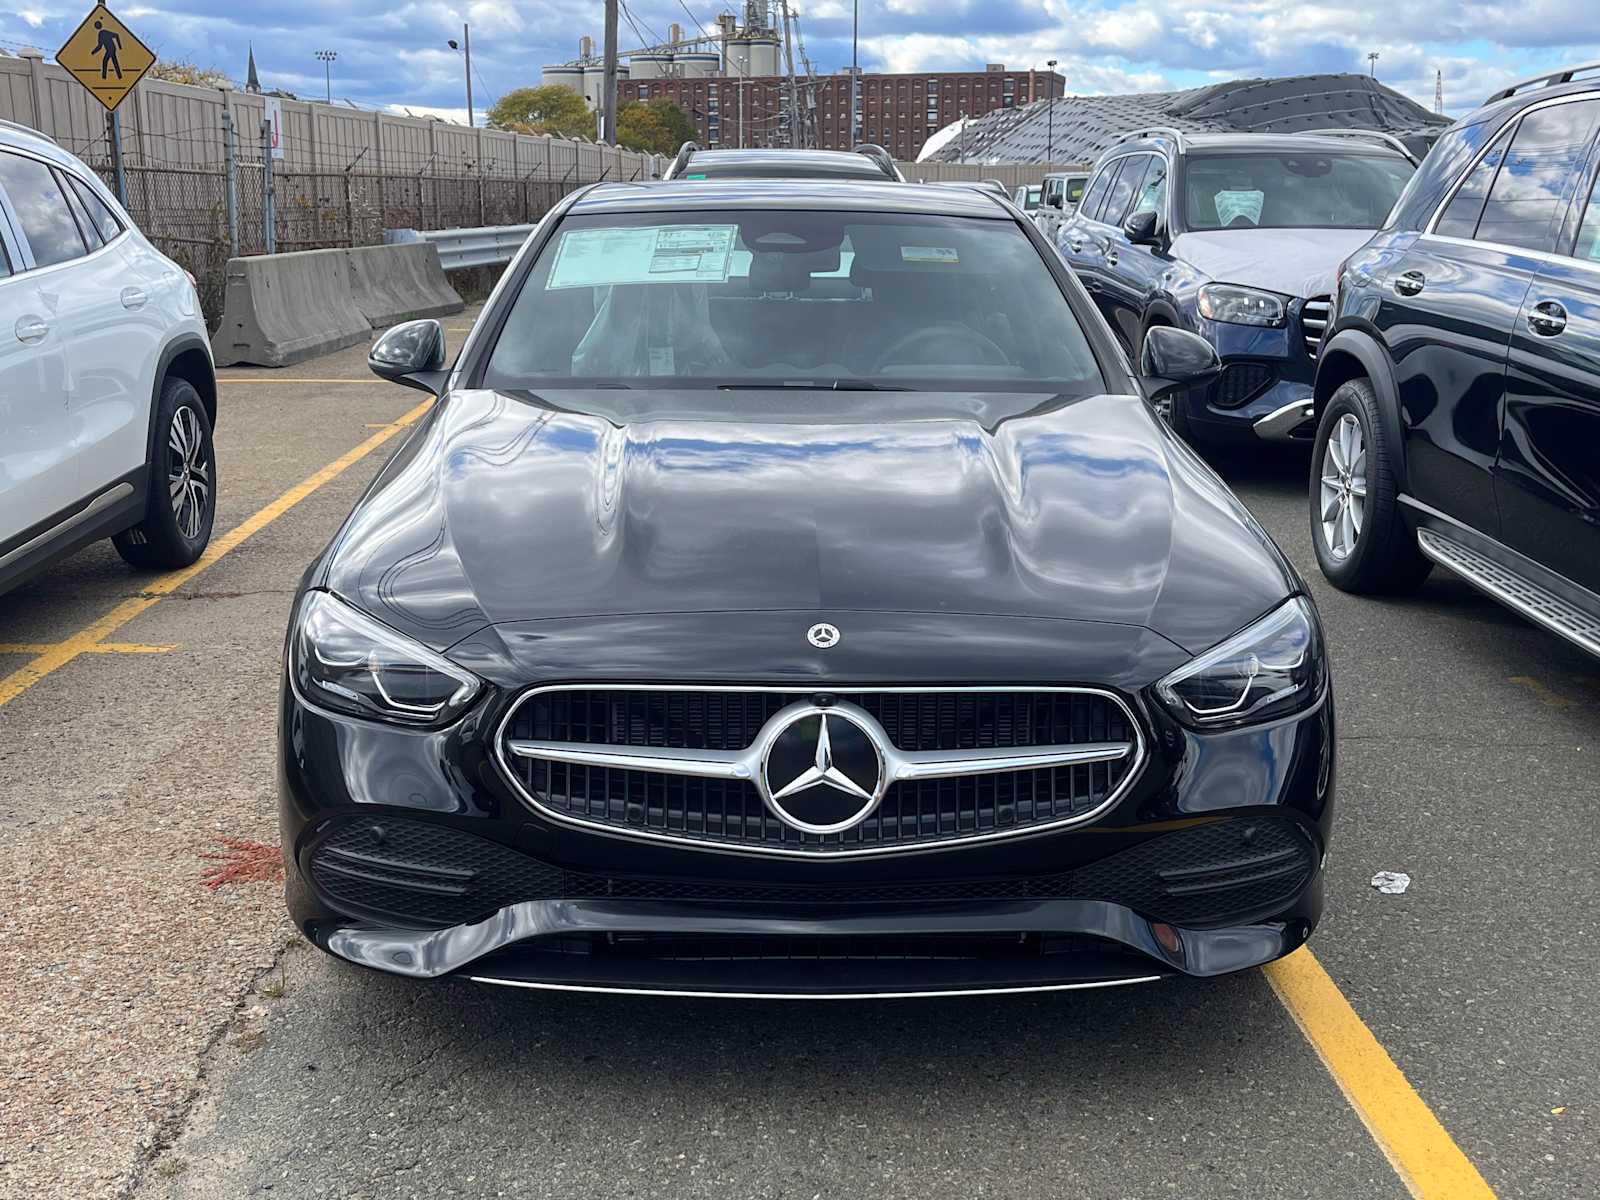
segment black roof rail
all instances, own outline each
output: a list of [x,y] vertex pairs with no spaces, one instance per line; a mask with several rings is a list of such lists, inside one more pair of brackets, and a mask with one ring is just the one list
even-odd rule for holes
[[692,140],[682,143],[672,163],[661,178],[668,180],[677,178],[686,168],[693,154],[704,149],[699,144]]
[[1127,132],[1118,137],[1117,143],[1121,144],[1129,141],[1165,138],[1173,142],[1180,153],[1187,152],[1187,142],[1182,131],[1174,127],[1153,126]]
[[893,158],[886,149],[879,145],[868,143],[861,143],[853,147],[853,152],[864,155],[870,159],[890,178],[898,182],[905,182],[904,177],[895,164]]
[[1491,95],[1484,103],[1488,104],[1509,98],[1525,88],[1540,86],[1559,86],[1573,81],[1574,76],[1591,71],[1600,70],[1600,61],[1583,64],[1552,73],[1533,77],[1513,84]]
[[1295,135],[1306,135],[1369,140],[1384,144],[1398,151],[1415,166],[1420,164],[1420,160],[1415,153],[1400,137],[1384,131],[1358,128],[1329,128],[1327,129],[1307,129],[1294,131]]

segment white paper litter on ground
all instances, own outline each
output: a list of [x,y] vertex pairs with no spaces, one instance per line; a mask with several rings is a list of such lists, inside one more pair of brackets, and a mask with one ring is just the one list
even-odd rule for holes
[[1408,874],[1401,872],[1379,871],[1372,878],[1371,885],[1382,893],[1390,895],[1404,894],[1410,885],[1412,879]]

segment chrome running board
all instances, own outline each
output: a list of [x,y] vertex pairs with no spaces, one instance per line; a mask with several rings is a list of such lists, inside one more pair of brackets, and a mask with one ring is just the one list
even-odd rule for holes
[[1528,619],[1565,638],[1591,654],[1600,656],[1600,619],[1568,600],[1481,552],[1428,527],[1422,527],[1417,534],[1419,548],[1428,558],[1450,570]]

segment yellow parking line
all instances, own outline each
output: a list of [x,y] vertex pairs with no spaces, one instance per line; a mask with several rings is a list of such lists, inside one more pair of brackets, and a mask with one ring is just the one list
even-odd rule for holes
[[103,617],[62,642],[45,648],[37,657],[0,680],[0,706],[5,705],[44,678],[84,653],[94,653],[107,637],[202,572],[421,417],[433,403],[431,399],[423,402],[340,458],[326,466],[211,543],[206,552],[191,566],[160,576],[139,595],[122,602]]
[[1494,1192],[1447,1132],[1309,949],[1303,948],[1263,969],[1269,982],[1413,1197],[1417,1200],[1494,1200]]
[[[85,648],[83,652],[117,654],[160,654],[170,652],[178,648],[176,644],[162,645],[155,645],[132,643],[114,643],[102,642]],[[44,654],[56,648],[57,643],[0,643],[0,654]]]

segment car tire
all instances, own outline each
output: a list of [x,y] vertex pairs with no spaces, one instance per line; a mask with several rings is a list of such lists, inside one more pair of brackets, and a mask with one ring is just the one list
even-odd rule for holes
[[1412,591],[1428,576],[1432,564],[1421,552],[1399,509],[1397,472],[1399,447],[1391,446],[1373,385],[1364,377],[1341,383],[1322,411],[1314,444],[1309,484],[1310,518],[1313,547],[1323,575],[1342,591],[1367,594],[1394,594]]
[[194,564],[209,543],[215,518],[216,471],[210,418],[196,389],[186,380],[170,376],[162,384],[155,422],[154,452],[149,466],[145,517],[139,524],[113,537],[114,547],[126,562],[139,569],[175,569]]

